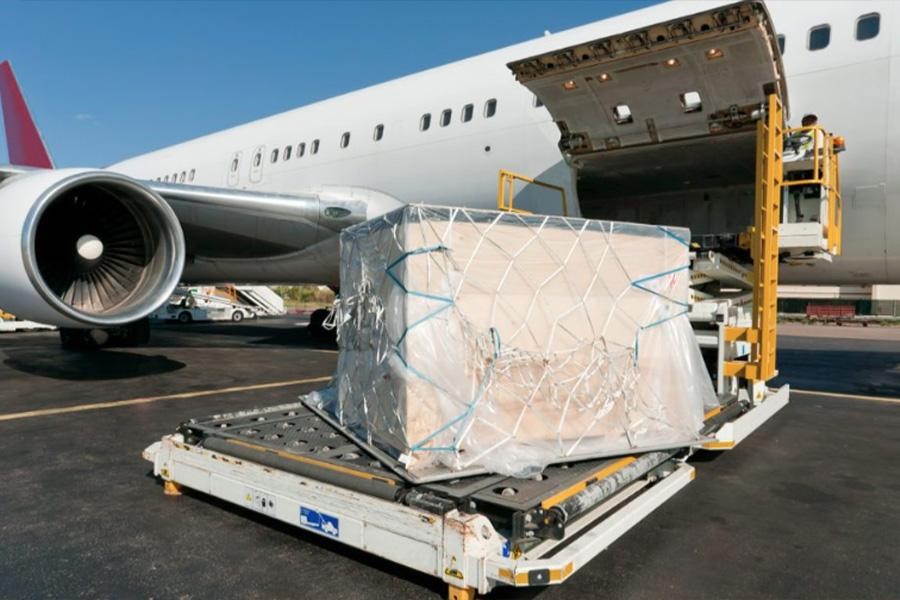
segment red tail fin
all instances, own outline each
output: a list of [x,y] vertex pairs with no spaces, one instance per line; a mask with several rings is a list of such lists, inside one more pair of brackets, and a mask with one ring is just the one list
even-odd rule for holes
[[8,153],[10,162],[15,165],[43,168],[53,168],[53,162],[36,126],[8,61],[3,61],[0,65],[0,100],[2,104],[3,119],[5,124]]

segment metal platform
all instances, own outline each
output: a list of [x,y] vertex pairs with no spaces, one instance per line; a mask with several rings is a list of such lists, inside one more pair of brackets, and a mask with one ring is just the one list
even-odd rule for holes
[[[311,415],[286,415],[291,410],[278,410],[284,419],[251,434],[237,431],[255,429],[261,415],[231,415],[220,430],[234,429],[238,435],[212,435],[213,420],[184,425],[191,441],[182,434],[169,435],[146,449],[143,456],[154,464],[154,473],[163,479],[167,493],[177,495],[182,485],[443,579],[450,587],[450,597],[471,598],[473,589],[485,594],[498,585],[529,586],[561,583],[693,479],[695,469],[662,453],[641,465],[633,456],[625,464],[606,461],[554,468],[546,478],[529,481],[486,476],[423,487],[411,487],[359,459],[322,456],[348,447],[309,454],[269,449],[241,437],[273,435],[278,423],[297,423],[298,416],[313,424]],[[338,474],[373,484],[373,493],[361,493]],[[255,452],[253,460],[211,448],[220,446]],[[315,471],[320,478],[282,468],[288,464]],[[503,491],[515,484],[522,495],[514,501]],[[581,513],[568,515],[560,507],[581,507]],[[396,487],[392,499],[383,491]],[[531,511],[518,509],[531,504]]]
[[[689,448],[548,466],[539,477],[524,479],[486,474],[420,484],[409,482],[301,402],[218,415],[186,421],[171,435],[145,449],[144,455],[171,494],[186,486],[443,579],[450,587],[450,597],[467,598],[472,589],[485,593],[498,585],[529,586],[561,583],[692,480],[696,472],[686,461],[694,450]],[[703,433],[716,438],[703,446],[718,450],[732,447],[788,402],[786,386],[754,404],[736,395],[719,397],[720,405],[707,413]]]
[[[540,475],[524,479],[492,474],[467,475],[464,471],[447,480],[419,484],[392,472],[397,467],[392,463],[387,464],[368,447],[346,433],[301,402],[265,408],[192,419],[182,424],[177,431],[186,445],[203,448],[229,456],[315,479],[388,500],[396,500],[425,507],[441,514],[457,507],[468,512],[484,512],[490,514],[497,525],[510,530],[514,539],[527,537],[524,531],[517,531],[516,519],[523,520],[527,513],[536,518],[553,505],[577,494],[590,482],[610,476],[637,461],[634,457],[619,457],[580,461],[549,466]],[[675,454],[686,454],[687,448],[666,451],[630,478],[637,478]]]

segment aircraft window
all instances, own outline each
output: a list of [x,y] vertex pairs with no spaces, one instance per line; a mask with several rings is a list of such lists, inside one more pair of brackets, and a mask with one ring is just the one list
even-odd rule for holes
[[186,179],[186,172],[184,171],[182,171],[180,175],[179,181],[180,183],[184,183]]
[[304,156],[306,148],[306,143],[299,143],[297,147],[297,158]]
[[171,181],[174,183],[177,182],[178,175],[177,171],[176,173],[172,175]]
[[193,182],[195,178],[196,171],[195,169],[191,169],[189,172],[188,179],[191,182]]
[[344,132],[341,137],[340,144],[341,149],[348,147],[350,140],[350,132]]
[[255,156],[254,157],[254,167],[259,167],[261,163],[261,152],[257,152]]
[[231,170],[232,172],[236,172],[238,170],[239,162],[237,158],[234,158],[231,164]]
[[533,105],[535,108],[544,106],[544,104],[535,94],[533,97]]
[[780,54],[784,55],[785,51],[785,44],[786,40],[785,35],[781,34],[776,36],[776,38]]
[[168,175],[165,175],[163,179],[164,182],[168,182],[169,178]]
[[808,49],[812,51],[823,49],[829,45],[830,41],[830,26],[826,24],[814,27],[809,31],[808,42]]
[[384,124],[377,124],[374,130],[373,137],[374,141],[379,141],[383,138],[384,128]]
[[698,112],[702,110],[702,100],[698,91],[689,91],[680,95],[681,104],[685,113]]
[[314,139],[311,145],[311,154],[317,154],[319,150],[320,140],[318,139]]
[[863,15],[857,20],[856,33],[856,39],[860,41],[866,40],[874,38],[879,34],[880,28],[880,16],[877,12],[871,14]]
[[290,159],[292,154],[292,146],[289,145],[284,147],[283,154],[283,160],[286,160],[285,161]]
[[420,119],[420,131],[425,131],[430,128],[431,118],[431,113],[424,113]]
[[474,106],[472,104],[468,104],[463,107],[461,114],[461,118],[462,122],[468,122],[472,120],[474,110]]
[[496,113],[497,105],[497,99],[491,99],[486,102],[484,108],[484,117],[489,118],[493,117]]
[[441,116],[440,123],[441,127],[445,127],[450,124],[452,117],[452,109],[446,109],[442,111]]
[[614,119],[617,124],[625,124],[633,122],[633,117],[629,107],[625,104],[621,104],[614,107],[613,112]]
[[279,150],[280,149],[276,148],[272,150],[270,157],[270,163],[274,163],[278,161],[279,154]]

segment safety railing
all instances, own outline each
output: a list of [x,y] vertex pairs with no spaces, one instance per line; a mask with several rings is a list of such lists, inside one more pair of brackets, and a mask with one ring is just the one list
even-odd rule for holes
[[785,187],[807,185],[829,185],[831,172],[830,164],[835,157],[832,136],[819,125],[809,126],[785,129],[785,149],[795,146],[797,150],[804,147],[810,150],[812,166],[811,172],[812,176],[804,179],[789,180],[784,182]]
[[566,191],[564,187],[540,181],[530,177],[501,169],[499,172],[497,197],[497,208],[502,211],[525,214],[529,214],[530,211],[514,208],[515,184],[516,181],[522,181],[526,183],[557,191],[561,194],[562,212],[562,216],[568,216]]
[[820,186],[825,190],[828,208],[823,225],[827,242],[828,251],[834,255],[840,255],[842,226],[841,219],[842,211],[839,172],[839,163],[836,147],[842,138],[830,134],[818,125],[786,129],[785,134],[785,145],[786,149],[794,145],[796,150],[805,146],[811,150],[811,156],[808,160],[811,164],[811,169],[803,169],[811,175],[804,178],[786,178],[781,184],[786,188],[801,186]]

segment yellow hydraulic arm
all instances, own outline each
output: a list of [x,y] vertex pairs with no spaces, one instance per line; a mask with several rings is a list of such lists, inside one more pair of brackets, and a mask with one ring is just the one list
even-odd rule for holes
[[725,332],[726,342],[743,341],[751,345],[751,356],[749,361],[727,361],[724,366],[724,376],[736,376],[755,381],[767,381],[775,376],[777,308],[777,293],[779,250],[778,236],[783,178],[783,149],[784,127],[782,103],[776,94],[768,96],[768,108],[765,118],[757,121],[757,143],[754,224],[750,231],[750,250],[754,265],[753,274],[753,303],[752,328],[728,327]]

